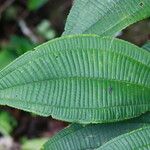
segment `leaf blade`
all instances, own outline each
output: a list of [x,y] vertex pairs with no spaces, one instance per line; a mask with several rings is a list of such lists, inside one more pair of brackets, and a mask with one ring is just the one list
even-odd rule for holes
[[149,117],[149,113],[145,115],[144,114],[142,119],[141,117],[126,121],[122,122],[106,124],[100,124],[88,125],[82,126],[84,125],[73,124],[59,132],[51,138],[43,145],[43,149],[46,150],[69,150],[88,149],[95,149],[103,145],[114,138],[118,136],[132,131],[141,127],[149,125],[149,123],[147,119]]
[[34,49],[37,49],[22,56],[0,72],[0,104],[16,107],[27,111],[31,111],[40,115],[47,116],[51,115],[55,118],[71,122],[91,123],[104,122],[111,122],[134,117],[148,111],[150,106],[149,102],[150,80],[150,54],[146,51],[141,50],[141,48],[120,40],[109,38],[103,38],[91,35],[82,35],[78,36],[70,36],[59,38]]
[[93,33],[104,36],[114,36],[115,34],[131,24],[143,19],[149,17],[150,12],[149,7],[150,7],[149,0],[145,0],[141,2],[140,0],[131,0],[133,1],[127,0],[97,0],[93,1],[89,0],[76,0],[72,8],[68,17],[63,35],[74,34],[89,33]]
[[[140,128],[131,132],[121,135],[117,137],[112,140],[111,140],[99,148],[96,149],[99,150],[103,150],[108,149],[106,150],[111,149],[116,150],[123,149],[123,150],[127,149],[131,150],[138,149],[144,149],[148,150],[149,149],[150,141],[150,124],[149,126]],[[124,144],[127,143],[129,144]]]

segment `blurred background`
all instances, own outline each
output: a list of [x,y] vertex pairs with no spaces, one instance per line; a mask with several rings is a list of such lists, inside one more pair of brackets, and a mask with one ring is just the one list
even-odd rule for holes
[[[16,58],[36,46],[44,42],[60,36],[64,30],[66,19],[73,2],[73,0],[0,0],[0,70]],[[38,150],[41,145],[50,137],[66,126],[67,126],[67,123],[55,120],[50,117],[46,118],[38,116],[34,114],[29,113],[8,107],[0,106],[0,150]],[[129,41],[137,45],[141,46],[150,39],[150,19],[146,19],[137,23],[118,33],[118,37],[125,40]]]

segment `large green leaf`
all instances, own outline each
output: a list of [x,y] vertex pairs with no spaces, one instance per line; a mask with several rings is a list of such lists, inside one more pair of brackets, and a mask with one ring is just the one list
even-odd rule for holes
[[149,150],[150,148],[150,124],[149,126],[140,128],[131,132],[121,135],[117,137],[112,140],[111,140],[102,146],[97,149],[98,150]]
[[101,35],[108,35],[113,36],[119,31],[120,31],[129,25],[133,23],[148,17],[150,16],[150,0],[75,0],[75,2],[71,10],[66,23],[65,32],[62,34],[72,34],[89,33],[93,33]]
[[20,57],[1,71],[0,74],[0,104],[11,106],[35,113],[40,115],[47,116],[51,115],[55,118],[71,122],[89,123],[117,121],[134,117],[150,110],[150,53],[142,50],[142,49],[127,42],[118,39],[110,38],[103,38],[92,35],[78,35],[76,36],[69,36],[56,39],[35,48],[35,51],[31,51]]
[[43,149],[46,150],[82,150],[93,149],[97,148],[101,146],[110,140],[120,135],[131,131],[142,127],[146,125],[149,125],[150,121],[150,120],[147,120],[150,115],[150,114],[148,114],[143,116],[144,118],[141,117],[127,121],[117,123],[103,124],[96,124],[84,125],[73,124],[61,131],[51,138],[50,139],[49,141],[44,144]]

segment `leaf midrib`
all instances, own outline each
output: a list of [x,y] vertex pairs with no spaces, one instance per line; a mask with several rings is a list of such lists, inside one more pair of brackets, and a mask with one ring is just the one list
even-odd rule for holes
[[[131,59],[137,63],[139,63],[147,67],[148,68],[150,68],[149,64],[141,62],[142,61],[138,60],[137,59],[132,57],[128,54],[124,54],[120,52],[117,53],[117,52],[111,49],[107,50],[106,49],[104,50],[99,48],[95,49],[97,48],[91,48],[87,49],[90,51],[91,50],[95,50],[99,51],[101,50],[101,51],[114,53],[114,54],[127,57],[127,58]],[[39,53],[40,51],[39,47],[40,48],[42,46],[48,46],[48,44],[53,44],[61,39],[57,38],[53,40],[43,44],[40,46],[36,46],[38,47],[34,49],[36,50],[31,52],[34,54],[31,55],[36,55],[35,53]],[[44,53],[42,56],[40,54],[38,57],[34,58],[34,61],[39,60],[40,60],[40,59],[43,55],[46,56],[44,55],[49,55],[54,54],[54,52],[60,52],[60,50],[51,51],[51,48],[49,51]],[[62,53],[62,51],[64,52],[70,51],[79,52],[76,50],[88,51],[82,48],[81,48],[73,49],[73,48],[68,50],[64,49],[66,50],[61,50]],[[64,37],[60,40],[65,40],[71,38],[71,37],[74,38],[79,37],[76,35],[74,36],[70,35],[65,37]],[[8,74],[10,74],[10,73],[15,71],[16,68],[15,67],[14,69],[7,73],[3,75],[4,74],[0,74],[1,77],[0,80]],[[28,59],[28,61],[26,60],[21,66],[17,67],[17,69],[18,69],[24,66],[29,64],[30,63]],[[89,35],[83,34],[81,40],[84,37],[90,37],[91,35]],[[93,37],[97,37],[99,40],[103,38],[101,37],[96,35],[92,35],[92,36]],[[132,47],[135,48],[138,50],[136,51],[140,51],[138,47]],[[105,37],[105,39],[110,39],[107,37]],[[118,42],[117,38],[116,40],[115,38],[116,42]],[[143,53],[147,51],[141,51]],[[2,69],[1,73],[3,71]],[[27,61],[28,63],[25,62]],[[121,43],[121,40],[120,41]]]
[[[122,53],[117,53],[111,50],[105,51],[103,50],[100,51],[104,52],[108,52],[109,51],[110,53],[114,53],[114,54],[128,58],[136,62],[137,63],[141,64],[148,68],[149,70],[150,66],[148,66],[148,65],[141,62],[135,59],[134,58],[127,55],[123,55]],[[2,76],[4,77],[0,78],[1,81],[6,76],[11,73],[15,72],[16,70],[20,70],[18,69],[24,66],[29,65],[31,62],[29,60],[28,63],[26,63],[20,66],[16,69],[16,68],[13,70]],[[140,85],[146,88],[150,88],[149,86],[145,86],[142,84],[137,83],[133,83],[123,80],[117,80],[115,81],[125,82],[131,84],[139,85],[140,87]],[[40,56],[35,58],[32,62],[36,62],[34,61],[40,60],[41,57],[43,57],[43,55],[41,56],[40,54]],[[46,56],[51,54],[52,53],[50,50],[50,53],[44,53],[45,56],[46,54]],[[89,49],[92,50],[100,50],[98,49]],[[82,49],[82,51],[86,51],[87,50]],[[112,80],[110,79],[105,79],[108,80]],[[93,77],[91,78],[95,78],[97,77]],[[47,79],[45,80],[49,80],[51,79]],[[71,51],[73,51],[72,49]],[[78,52],[77,50],[76,52]],[[88,78],[90,78],[89,76]]]
[[[71,111],[71,109],[82,110],[96,110],[109,109],[114,108],[114,109],[119,107],[121,108],[136,107],[140,106],[144,107],[145,106],[150,107],[150,103],[139,104],[135,104],[121,105],[109,106],[105,107],[107,106],[103,107],[93,107],[95,108],[87,107],[81,107],[83,108],[79,107],[75,107],[63,106],[50,105],[49,103],[45,104],[46,103],[34,102],[29,100],[25,101],[27,100],[21,101],[23,100],[12,98],[14,99],[10,98],[0,98],[0,101],[4,100],[3,99],[8,101],[12,101],[12,100],[16,102],[18,102],[18,104],[22,103],[27,104],[25,103],[30,103],[32,105],[36,105],[43,106],[41,107],[47,106],[53,109],[54,108],[66,109],[70,109]],[[4,103],[4,102],[5,101],[1,102]],[[147,111],[149,111],[148,109]],[[145,114],[145,111],[144,112]]]
[[36,84],[43,82],[49,82],[47,81],[56,82],[58,80],[69,80],[71,81],[72,79],[77,80],[94,80],[103,81],[108,82],[106,81],[110,82],[114,82],[112,83],[118,82],[118,84],[126,85],[127,86],[132,85],[130,86],[140,87],[145,89],[150,90],[150,87],[148,86],[142,85],[144,84],[139,84],[131,82],[129,82],[125,80],[120,80],[112,79],[97,77],[88,77],[76,76],[72,76],[70,77],[58,77],[46,79],[36,81],[32,81],[20,84],[17,84],[13,86],[11,86],[1,89],[0,90],[1,91],[13,88],[20,86],[30,85],[31,83],[31,85],[35,83],[35,84],[38,83]]

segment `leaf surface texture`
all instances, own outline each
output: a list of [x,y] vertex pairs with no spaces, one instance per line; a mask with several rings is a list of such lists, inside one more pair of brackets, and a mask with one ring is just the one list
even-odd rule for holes
[[112,140],[111,140],[99,148],[95,150],[121,150],[119,149],[124,150],[149,150],[150,148],[150,124],[149,126],[140,128],[131,132],[121,135],[117,137]]
[[35,51],[28,52],[17,59],[12,63],[3,69],[0,73],[0,104],[11,106],[45,116],[51,115],[55,118],[71,122],[89,123],[106,122],[111,122],[131,118],[142,114],[150,110],[150,53],[142,50],[142,49],[127,42],[113,38],[103,38],[93,35],[77,35],[75,36],[67,36],[53,40],[35,48]]
[[118,32],[130,25],[138,21],[148,17],[150,16],[150,0],[75,0],[75,2],[71,10],[67,20],[65,28],[64,35],[69,34],[74,34],[89,33],[101,35],[106,36],[106,35],[113,36]]
[[120,123],[101,124],[95,124],[85,125],[73,124],[59,132],[51,138],[43,145],[43,149],[46,150],[80,150],[95,149],[103,145],[107,142],[121,135],[132,131],[145,126],[148,126],[150,122],[148,122],[148,118],[150,117],[150,114],[147,114],[140,117],[127,121],[119,122]]

